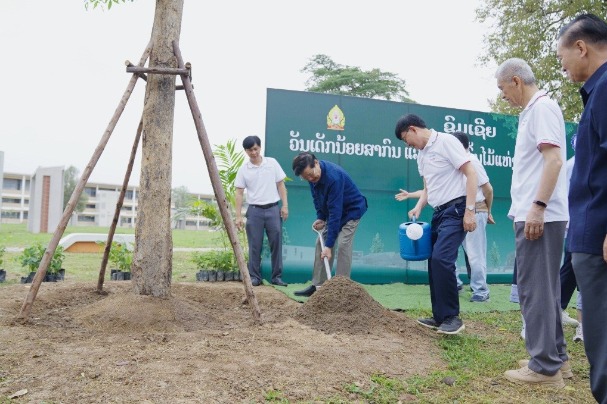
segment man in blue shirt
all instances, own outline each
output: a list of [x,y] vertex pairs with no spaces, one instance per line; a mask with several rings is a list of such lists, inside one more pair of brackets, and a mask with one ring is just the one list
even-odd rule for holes
[[607,404],[607,300],[604,295],[607,288],[607,23],[595,15],[583,13],[561,29],[558,36],[557,55],[564,72],[572,82],[585,82],[580,91],[584,106],[578,127],[576,145],[576,157],[570,182],[569,199],[570,222],[568,232],[569,243],[568,247],[572,255],[573,270],[582,296],[585,351],[590,364],[590,384],[594,398],[600,403]]
[[361,218],[367,210],[367,201],[350,177],[341,167],[331,162],[318,160],[313,153],[304,152],[296,156],[292,164],[294,174],[309,182],[310,187],[316,212],[316,219],[312,226],[317,230],[322,230],[325,247],[321,252],[320,240],[317,241],[313,272],[312,285],[304,290],[293,292],[299,296],[310,296],[328,279],[323,266],[323,259],[327,257],[332,267],[334,247],[337,247],[337,262],[335,275],[350,277],[352,258],[352,249],[355,232]]

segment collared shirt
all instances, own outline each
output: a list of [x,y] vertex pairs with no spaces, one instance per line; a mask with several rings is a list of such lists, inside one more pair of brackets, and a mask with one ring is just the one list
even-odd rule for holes
[[425,180],[428,197],[428,204],[433,207],[439,206],[459,197],[466,195],[466,180],[464,174],[459,170],[461,166],[470,161],[470,157],[463,147],[460,141],[455,137],[449,134],[436,132],[432,128],[430,137],[425,147],[419,151],[417,160],[419,173]]
[[280,198],[277,188],[277,183],[285,179],[286,175],[276,160],[270,157],[263,157],[260,166],[252,164],[249,160],[242,165],[239,169],[236,176],[235,183],[236,188],[246,189],[247,195],[247,201],[249,204],[262,205],[277,202]]
[[318,182],[315,183],[309,182],[315,208],[317,213],[317,218],[326,222],[327,230],[327,234],[325,242],[325,246],[331,248],[333,247],[342,228],[349,220],[359,220],[367,210],[367,201],[350,177],[341,167],[333,163],[321,160],[319,162],[321,169],[321,176]]
[[567,186],[566,171],[564,166],[566,159],[566,147],[564,119],[560,108],[557,103],[549,98],[544,90],[536,92],[520,115],[513,162],[513,171],[511,187],[511,206],[507,216],[516,222],[525,221],[536,195],[541,178],[544,164],[543,156],[539,149],[541,144],[549,144],[559,147],[563,166],[559,173],[555,188],[547,204],[544,214],[544,222],[563,221],[568,221]]
[[575,154],[575,161],[570,182],[569,205],[571,220],[569,227],[569,248],[570,252],[603,255],[602,248],[607,232],[607,62],[596,70],[580,90],[584,106],[578,127]]

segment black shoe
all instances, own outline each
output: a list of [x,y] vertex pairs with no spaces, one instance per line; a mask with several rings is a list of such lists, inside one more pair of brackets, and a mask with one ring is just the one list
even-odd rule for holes
[[435,321],[434,318],[419,318],[421,319],[417,319],[417,323],[428,328],[435,330],[441,325]]
[[312,295],[316,290],[316,286],[312,285],[307,288],[303,290],[297,291],[294,292],[294,295],[299,296],[304,296],[308,297]]
[[462,320],[457,316],[453,316],[445,319],[439,327],[437,332],[442,334],[446,334],[453,335],[458,333],[465,329],[465,325],[464,325]]
[[262,281],[261,280],[256,278],[252,278],[251,281],[252,285],[254,286],[258,286],[262,285]]
[[278,277],[271,281],[272,284],[275,285],[279,286],[283,286],[285,287],[289,285],[283,281],[282,280],[282,279]]

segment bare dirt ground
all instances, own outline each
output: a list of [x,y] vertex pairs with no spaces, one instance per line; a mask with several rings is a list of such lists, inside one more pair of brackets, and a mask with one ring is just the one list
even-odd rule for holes
[[273,389],[291,401],[321,401],[337,396],[349,398],[344,385],[351,383],[368,384],[370,375],[377,373],[403,378],[443,366],[434,343],[435,334],[415,326],[413,321],[402,314],[386,310],[368,295],[361,286],[345,278],[337,277],[328,282],[304,304],[297,303],[272,287],[264,286],[254,288],[262,314],[263,324],[255,324],[250,307],[244,302],[244,285],[234,282],[173,284],[171,298],[161,299],[131,294],[129,282],[107,282],[105,296],[94,293],[95,285],[68,282],[43,284],[34,305],[30,322],[24,325],[14,321],[28,290],[28,285],[13,285],[0,288],[0,396],[9,396],[20,390],[28,389],[18,402],[55,402],[76,403],[121,402],[154,403],[213,402],[262,402]]

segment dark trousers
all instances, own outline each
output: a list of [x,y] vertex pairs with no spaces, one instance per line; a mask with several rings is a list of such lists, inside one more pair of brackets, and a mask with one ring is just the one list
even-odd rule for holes
[[565,241],[565,249],[563,263],[560,269],[561,295],[561,307],[564,311],[568,306],[574,292],[577,286],[577,283],[574,271],[573,270],[571,253],[567,251],[567,238]]
[[247,217],[246,228],[247,238],[249,246],[249,253],[248,268],[251,279],[262,280],[261,269],[261,253],[263,242],[264,230],[267,235],[271,253],[272,271],[272,281],[281,276],[283,267],[282,258],[282,220],[280,216],[280,206],[276,205],[268,209],[264,209],[250,205],[247,210],[246,217]]
[[590,366],[590,383],[592,394],[599,404],[607,404],[607,299],[605,293],[607,289],[607,264],[602,256],[573,252],[572,257],[572,262],[579,288],[582,295],[583,311],[584,345],[586,353]]
[[439,212],[435,211],[432,218],[431,229],[432,255],[428,262],[429,282],[433,316],[436,322],[441,323],[448,317],[459,316],[460,311],[456,275],[456,264],[458,250],[466,235],[463,226],[463,218],[465,211],[465,201],[449,207]]

